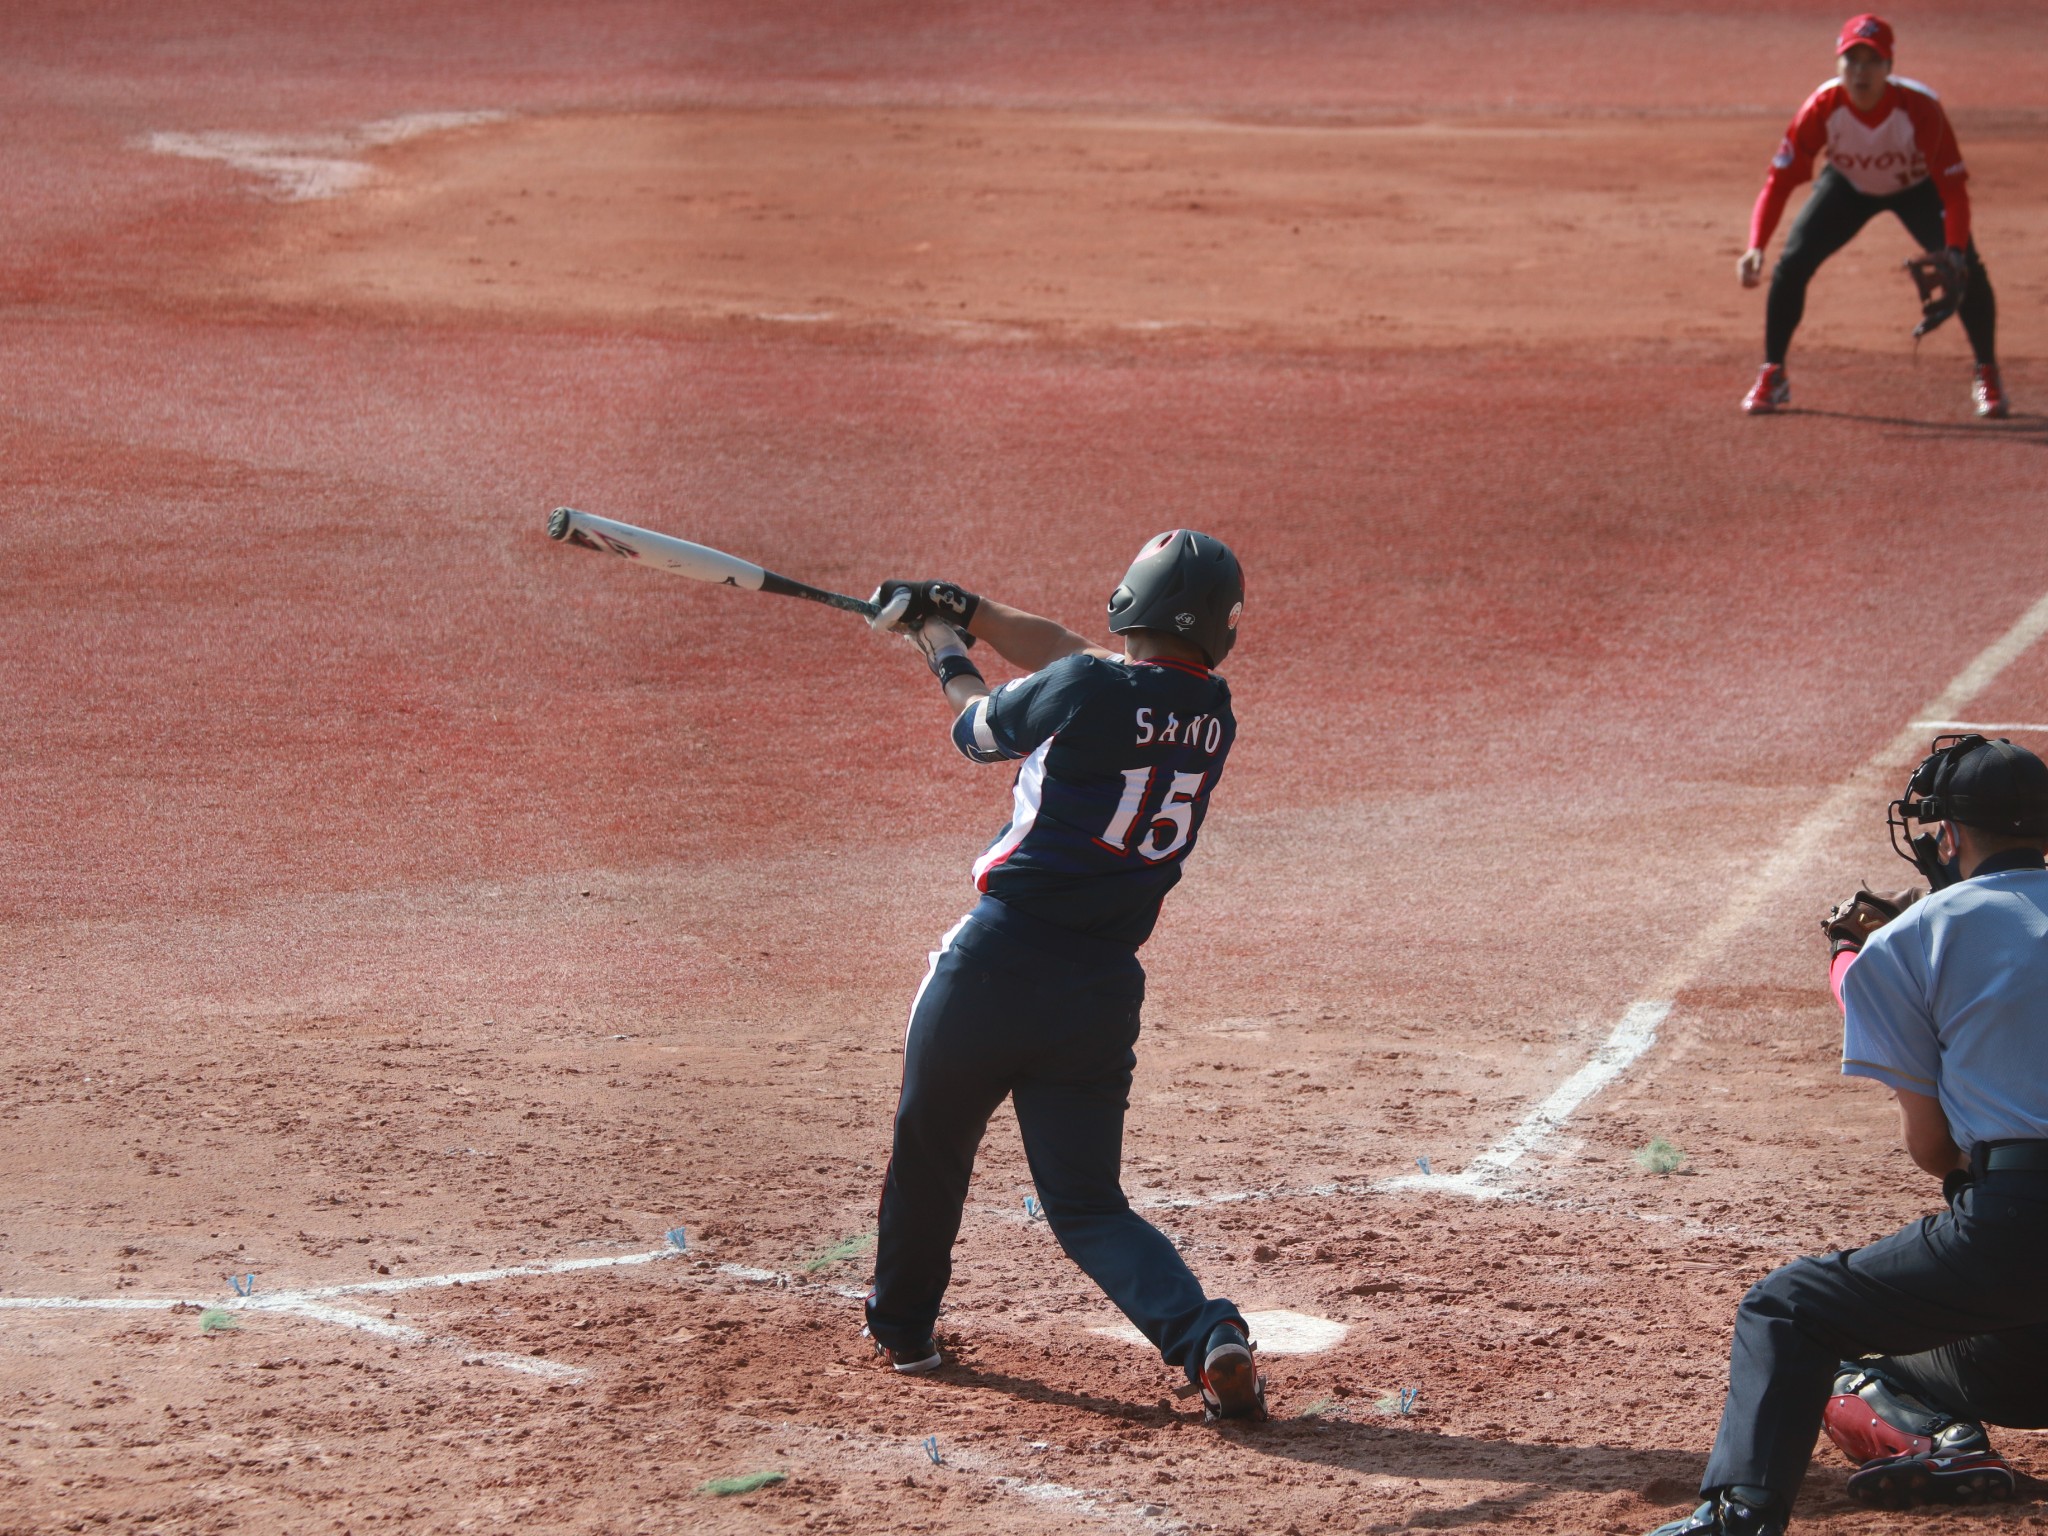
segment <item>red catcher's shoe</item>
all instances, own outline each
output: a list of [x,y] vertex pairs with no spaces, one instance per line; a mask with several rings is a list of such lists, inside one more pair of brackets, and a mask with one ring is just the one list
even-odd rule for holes
[[1783,365],[1766,363],[1761,367],[1756,381],[1742,402],[1742,409],[1749,414],[1771,414],[1789,403],[1789,383]]
[[1978,365],[1975,370],[1972,391],[1976,414],[1981,418],[2003,419],[2009,416],[2009,408],[1998,369],[1994,366]]

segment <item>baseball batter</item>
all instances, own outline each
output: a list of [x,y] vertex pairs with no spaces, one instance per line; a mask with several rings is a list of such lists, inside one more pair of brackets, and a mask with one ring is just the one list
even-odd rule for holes
[[1973,395],[1977,415],[2003,418],[2009,410],[1995,358],[1996,299],[1972,240],[1966,166],[1940,101],[1926,85],[1892,75],[1894,32],[1882,19],[1865,13],[1845,22],[1836,44],[1838,77],[1817,89],[1798,111],[1775,156],[1752,213],[1748,248],[1737,264],[1741,285],[1754,288],[1761,280],[1764,252],[1793,190],[1812,176],[1816,156],[1825,149],[1829,161],[1794,224],[1772,276],[1766,307],[1765,361],[1742,406],[1750,414],[1772,414],[1790,401],[1785,355],[1804,311],[1807,286],[1820,266],[1874,217],[1889,210],[1942,266],[1942,281],[1960,293],[1959,316],[1975,356]]
[[[1146,975],[1136,957],[1195,844],[1236,734],[1228,686],[1213,670],[1231,650],[1244,600],[1240,565],[1226,545],[1202,533],[1177,529],[1148,542],[1108,601],[1109,627],[1126,645],[1118,656],[1056,623],[937,582],[886,581],[876,592],[876,628],[901,630],[915,640],[954,708],[953,742],[973,762],[1017,761],[1010,822],[972,866],[980,901],[943,938],[912,1006],[892,1150],[881,1199],[874,1285],[866,1303],[868,1334],[896,1372],[928,1372],[944,1363],[934,1333],[977,1148],[993,1111],[1011,1097],[1039,1202],[1059,1244],[1202,1395],[1211,1417],[1264,1418],[1264,1396],[1244,1319],[1230,1300],[1208,1297],[1169,1240],[1130,1208],[1120,1184],[1121,1145]],[[967,654],[963,631],[1030,673],[991,692]]]
[[1774,1536],[1783,1531],[1820,1427],[1857,1463],[1847,1491],[1881,1507],[2011,1498],[2016,1481],[2008,1464],[1991,1450],[1981,1420],[2048,1427],[2048,1164],[2048,765],[2024,748],[1974,735],[1940,738],[1890,809],[1895,845],[1928,876],[1931,893],[1859,894],[1823,921],[1835,948],[1831,972],[1845,1011],[1842,1073],[1883,1082],[1897,1097],[1904,1146],[1915,1165],[1941,1182],[1947,1208],[1863,1248],[1800,1259],[1764,1278],[1743,1299],[1734,1324],[1728,1397],[1695,1512],[1652,1536]]

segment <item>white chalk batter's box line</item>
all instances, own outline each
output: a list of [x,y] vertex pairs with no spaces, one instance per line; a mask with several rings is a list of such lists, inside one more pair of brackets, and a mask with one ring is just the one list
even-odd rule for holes
[[[585,1368],[532,1355],[480,1350],[457,1336],[432,1333],[391,1316],[375,1317],[334,1303],[346,1299],[396,1295],[419,1290],[479,1286],[502,1280],[639,1268],[692,1255],[677,1230],[663,1247],[624,1254],[566,1259],[488,1269],[249,1293],[208,1301],[177,1297],[0,1297],[0,1314],[39,1312],[219,1312],[294,1316],[359,1332],[396,1344],[431,1345],[456,1352],[464,1363],[483,1364],[550,1380],[581,1381],[589,1375]],[[1429,1180],[1400,1179],[1373,1184],[1332,1183],[1291,1190],[1242,1191],[1198,1196],[1156,1196],[1142,1203],[1152,1209],[1188,1209],[1245,1202],[1353,1197],[1432,1186]],[[1264,1348],[1273,1354],[1318,1353],[1334,1347],[1349,1325],[1305,1314],[1276,1310],[1246,1314]],[[862,1300],[864,1288],[819,1281],[769,1268],[728,1262],[712,1264],[697,1258],[687,1278],[725,1279],[845,1300]],[[1761,1235],[1699,1224],[1662,1214],[1598,1208],[1527,1192],[1499,1191],[1498,1197],[1560,1211],[1678,1223],[1690,1231],[1757,1238]],[[1140,1346],[1147,1342],[1129,1325],[1114,1325],[1090,1331]]]
[[564,1380],[581,1380],[588,1374],[583,1368],[535,1356],[477,1350],[460,1338],[434,1335],[390,1317],[379,1318],[332,1304],[338,1298],[395,1294],[413,1290],[474,1286],[505,1279],[566,1274],[640,1266],[685,1254],[673,1241],[661,1248],[622,1255],[569,1259],[491,1269],[268,1292],[239,1291],[229,1298],[206,1302],[185,1298],[101,1297],[0,1297],[0,1311],[217,1311],[229,1313],[276,1313],[336,1325],[396,1343],[429,1344],[458,1351],[465,1363],[486,1364],[529,1375]]
[[[337,1299],[398,1294],[416,1290],[480,1286],[494,1281],[640,1267],[689,1255],[674,1234],[664,1247],[634,1253],[271,1292],[240,1292],[209,1304],[187,1298],[107,1297],[0,1297],[0,1312],[70,1311],[119,1312],[216,1311],[234,1314],[281,1314],[339,1326],[397,1343],[431,1344],[458,1352],[465,1363],[485,1364],[550,1379],[581,1380],[589,1374],[584,1368],[531,1355],[477,1350],[459,1337],[433,1334],[392,1317],[375,1317],[333,1304]],[[1330,1348],[1344,1333],[1346,1324],[1281,1311],[1248,1315],[1248,1321],[1265,1324],[1275,1353],[1308,1353]],[[691,1273],[857,1300],[866,1294],[861,1288],[812,1281],[771,1269],[723,1262]],[[1094,1332],[1145,1342],[1132,1328],[1102,1328]]]
[[417,112],[367,123],[342,132],[277,135],[229,131],[155,132],[141,140],[141,147],[160,154],[218,162],[265,180],[274,196],[289,202],[331,198],[371,183],[375,173],[363,154],[424,135],[503,121],[508,115],[499,111]]
[[[1188,1521],[1172,1516],[1160,1504],[1125,1493],[1078,1487],[1014,1469],[984,1449],[931,1441],[919,1443],[861,1433],[849,1427],[762,1420],[741,1415],[741,1420],[783,1439],[816,1441],[829,1432],[834,1446],[849,1443],[887,1461],[886,1471],[892,1474],[899,1468],[960,1472],[981,1478],[990,1489],[1038,1504],[1054,1506],[1097,1525],[1164,1536],[1178,1536],[1191,1528]],[[1049,1442],[1037,1441],[1023,1447],[1026,1456],[1051,1450]]]

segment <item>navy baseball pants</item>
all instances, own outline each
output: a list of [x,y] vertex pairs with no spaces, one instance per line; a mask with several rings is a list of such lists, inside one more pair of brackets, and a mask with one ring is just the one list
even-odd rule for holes
[[1946,1209],[1863,1248],[1796,1260],[1763,1279],[1744,1297],[1735,1322],[1727,1406],[1702,1483],[1703,1492],[1731,1486],[1765,1487],[1790,1501],[1804,1476],[1839,1362],[1884,1353],[1886,1369],[1931,1405],[1962,1417],[2030,1427],[2048,1422],[2048,1393],[2041,1370],[2048,1333],[2048,1173],[1984,1172]]
[[[1842,248],[1871,219],[1885,210],[1894,213],[1925,250],[1940,251],[1945,245],[1944,206],[1931,178],[1892,196],[1878,197],[1863,193],[1831,165],[1821,172],[1814,190],[1795,221],[1773,274],[1766,305],[1765,360],[1782,366],[1793,335],[1803,316],[1808,283],[1824,261]],[[1990,281],[1972,240],[1965,253],[1969,275],[1965,295],[1957,313],[1978,364],[1995,365],[1996,304]]]
[[1131,1209],[1120,1184],[1122,1137],[1139,1031],[1145,974],[1130,947],[1064,930],[986,897],[945,939],[912,1009],[891,1158],[881,1200],[874,1287],[867,1304],[869,1329],[878,1342],[893,1350],[914,1350],[930,1337],[947,1284],[973,1163],[987,1123],[1006,1096],[1012,1098],[1038,1200],[1061,1246],[1171,1363],[1198,1377],[1202,1345],[1218,1322],[1243,1320],[1229,1300],[1210,1299],[1168,1239]]

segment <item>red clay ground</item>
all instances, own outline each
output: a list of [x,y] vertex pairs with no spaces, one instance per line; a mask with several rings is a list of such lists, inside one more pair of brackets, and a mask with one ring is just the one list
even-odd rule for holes
[[[1877,1091],[1841,1081],[1813,916],[1846,883],[1890,869],[1880,817],[1896,771],[1857,772],[2048,589],[2041,531],[2046,96],[2032,9],[1900,12],[1901,68],[1943,89],[1969,152],[2018,417],[1974,423],[1954,328],[1910,354],[1901,232],[1875,228],[1822,277],[1793,367],[1800,413],[1741,419],[1761,309],[1729,276],[1760,168],[1840,17],[1814,8],[954,7],[435,6],[430,15],[163,4],[9,9],[0,427],[11,538],[0,576],[0,924],[0,1297],[229,1301],[227,1274],[255,1274],[257,1295],[651,1251],[681,1225],[691,1252],[644,1264],[329,1298],[357,1322],[255,1309],[209,1333],[191,1311],[0,1309],[0,1531],[954,1530],[1638,1532],[1687,1504],[1712,1433],[1734,1298],[1786,1256],[1866,1240],[1930,1206]],[[1085,625],[1142,538],[1177,522],[1212,528],[1245,555],[1253,596],[1231,676],[1244,731],[1197,860],[1147,955],[1153,987],[1127,1146],[1128,1182],[1218,1291],[1350,1325],[1334,1350],[1270,1360],[1276,1424],[1205,1430],[1156,1362],[1088,1331],[1116,1319],[1020,1207],[1030,1187],[1006,1116],[988,1138],[943,1333],[961,1363],[913,1384],[874,1371],[854,1334],[908,996],[1005,804],[1003,775],[952,759],[928,681],[907,652],[823,611],[661,580],[548,544],[542,518],[559,501],[662,526],[848,591],[903,570],[940,572]],[[1653,1048],[1512,1170],[1512,1202],[1381,1187],[1425,1158],[1451,1173],[1499,1141],[1664,984],[1677,1001]],[[1828,1452],[1802,1496],[1803,1530],[2038,1527],[2039,1503],[1944,1521],[1857,1511]],[[1957,718],[2048,724],[2048,657],[2030,647]],[[1763,859],[1845,781],[1855,806],[1774,884],[1741,897]],[[444,111],[505,117],[366,149],[362,125]],[[332,198],[280,200],[316,160],[375,172]],[[1668,1179],[1633,1161],[1654,1135],[1690,1155]],[[720,1499],[707,1480],[768,1470],[785,1482]]]

